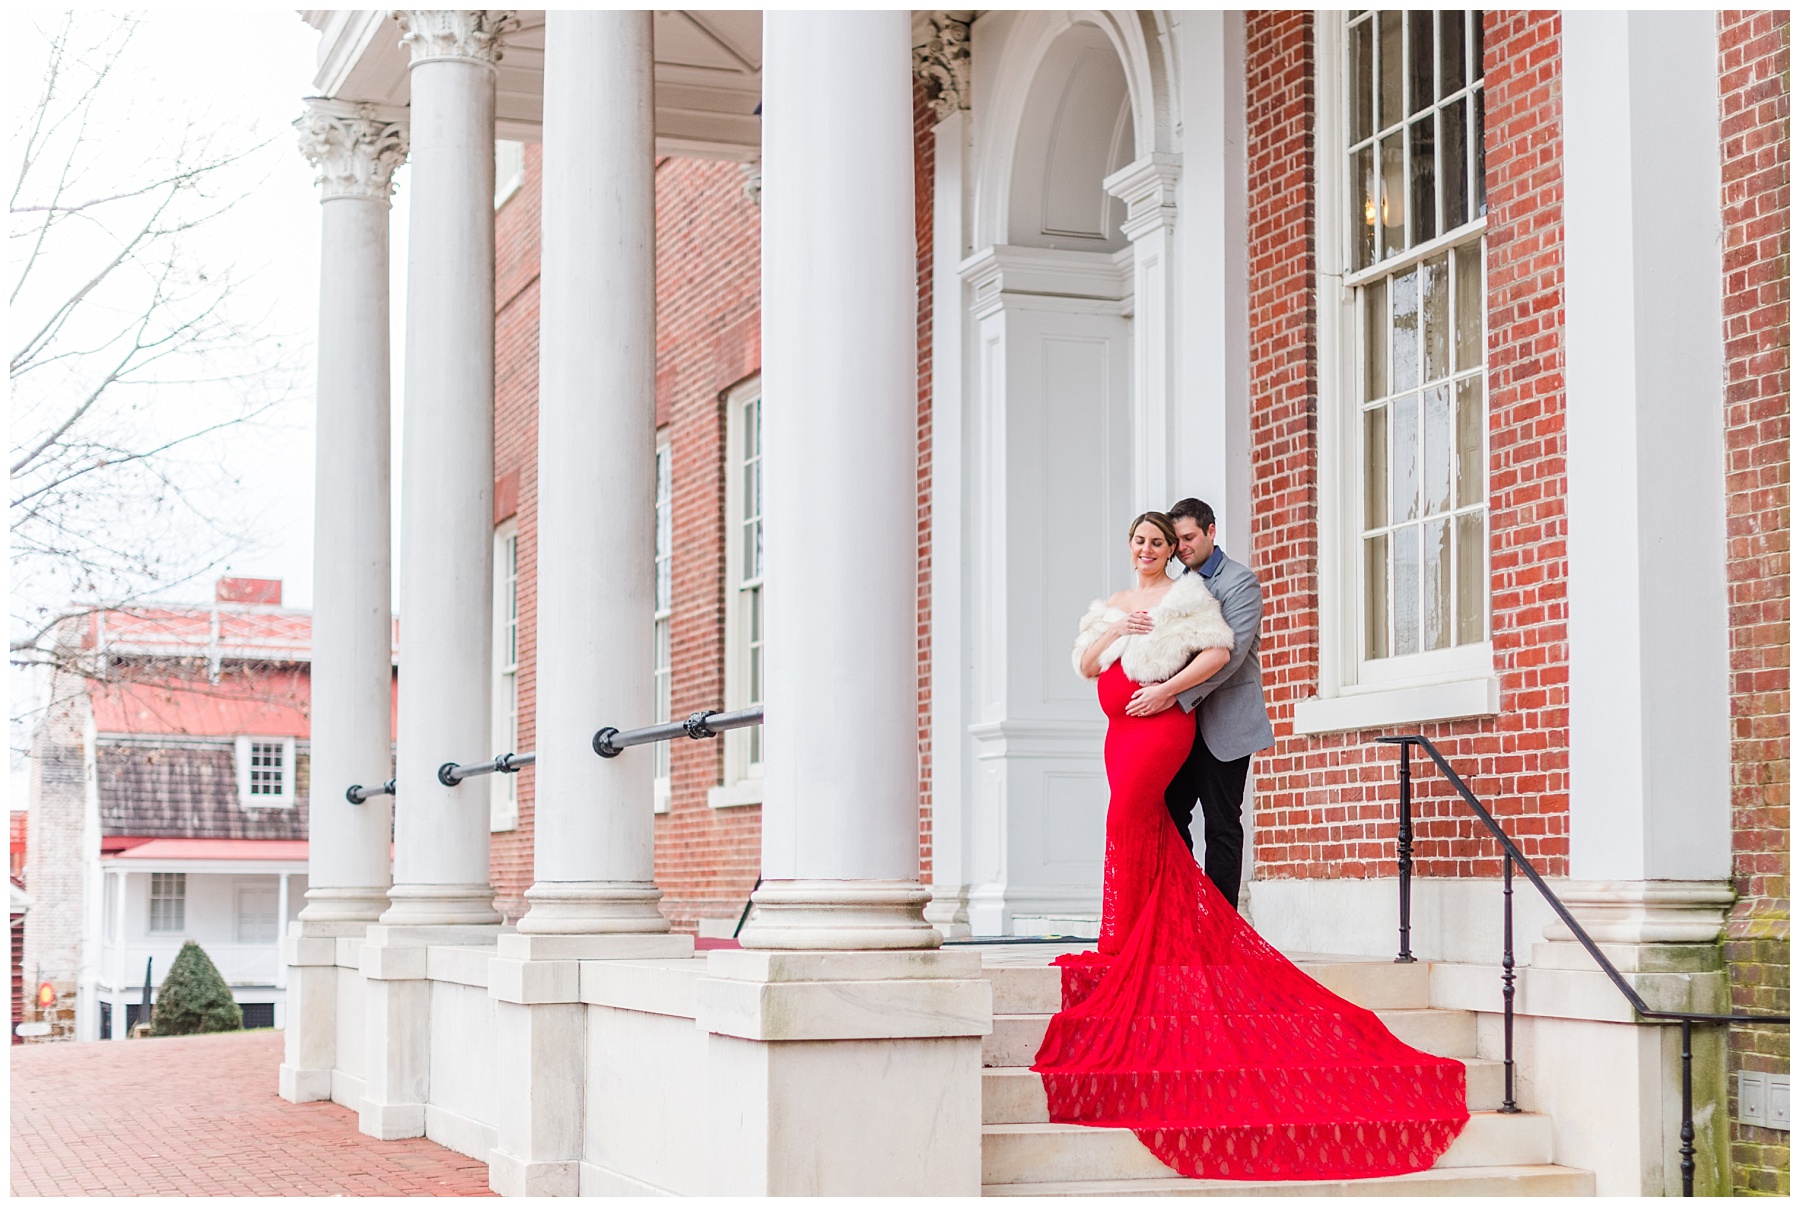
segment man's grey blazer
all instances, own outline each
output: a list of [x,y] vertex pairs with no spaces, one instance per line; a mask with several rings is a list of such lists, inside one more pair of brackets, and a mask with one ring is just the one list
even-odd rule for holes
[[1273,745],[1273,734],[1262,686],[1259,657],[1262,602],[1259,582],[1252,570],[1228,557],[1223,557],[1215,573],[1204,581],[1221,606],[1224,618],[1234,631],[1235,645],[1228,662],[1215,675],[1176,698],[1183,709],[1191,713],[1199,707],[1199,728],[1213,756],[1223,762],[1242,758]]

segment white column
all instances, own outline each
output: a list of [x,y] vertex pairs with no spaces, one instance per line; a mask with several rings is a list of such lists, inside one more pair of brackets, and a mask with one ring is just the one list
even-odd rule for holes
[[538,639],[535,879],[521,933],[668,932],[653,879],[653,755],[648,747],[603,760],[592,752],[591,735],[604,724],[628,729],[652,720],[655,321],[655,198],[651,16],[647,10],[550,12],[546,17],[538,441]]
[[914,70],[933,96],[934,129],[932,335],[931,623],[932,900],[925,914],[946,938],[968,937],[970,885],[967,735],[964,605],[965,429],[963,285],[956,268],[971,251],[965,214],[971,140],[969,24],[947,12],[915,14]]
[[488,879],[488,784],[480,778],[446,788],[435,775],[441,763],[478,761],[492,756],[490,725],[494,331],[494,229],[493,224],[495,64],[511,13],[481,10],[410,10],[399,13],[404,42],[411,48],[412,189],[409,233],[400,602],[405,645],[400,685],[394,883],[386,924],[441,925],[498,923]]
[[915,663],[916,578],[909,538],[897,549],[892,536],[916,531],[916,302],[910,21],[905,11],[768,13],[764,17],[763,360],[766,398],[766,565],[769,584],[766,777],[760,910],[743,937],[748,947],[903,948],[936,946],[940,937],[921,917],[928,894],[919,886]]
[[587,1026],[576,959],[682,957],[692,955],[692,937],[670,935],[654,882],[652,758],[645,748],[606,761],[593,754],[591,735],[605,723],[625,729],[651,720],[655,325],[653,61],[651,13],[636,11],[550,11],[545,29],[538,488],[539,541],[537,726],[535,880],[518,934],[502,936],[488,967],[495,1051],[510,1074],[499,1088],[498,1142],[489,1153],[490,1188],[507,1195],[579,1194],[584,1130],[582,1082],[568,1071],[584,1067]]
[[1571,873],[1584,881],[1724,881],[1730,876],[1728,643],[1725,546],[1719,158],[1715,21],[1711,13],[1570,13],[1564,45],[1570,727],[1571,731]]
[[378,785],[390,777],[392,761],[392,627],[390,606],[389,217],[392,177],[407,155],[407,129],[399,114],[332,100],[313,99],[299,122],[302,150],[318,170],[322,207],[316,422],[314,597],[311,678],[312,717],[307,904],[302,915],[307,921],[373,921],[385,907],[389,878],[390,797],[380,796],[356,806],[344,797],[351,784]]
[[400,111],[316,98],[297,122],[302,150],[318,171],[322,208],[315,477],[315,553],[311,680],[312,716],[307,903],[291,936],[287,931],[286,875],[279,896],[279,981],[288,991],[279,1092],[292,1102],[328,1099],[336,1053],[336,937],[361,934],[385,907],[390,875],[391,798],[378,795],[357,806],[344,796],[351,784],[379,785],[392,774],[392,623],[390,607],[389,216],[393,174],[407,155],[407,129]]

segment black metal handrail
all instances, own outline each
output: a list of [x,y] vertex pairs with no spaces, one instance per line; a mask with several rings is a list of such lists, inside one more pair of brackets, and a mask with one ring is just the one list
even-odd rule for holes
[[[714,737],[725,731],[760,724],[763,720],[763,706],[728,712],[713,710],[696,711],[684,720],[623,731],[610,727],[603,728],[594,735],[592,743],[595,753],[604,758],[616,758],[625,748],[685,737],[696,740]],[[490,774],[515,774],[525,767],[534,765],[537,759],[536,752],[499,754],[489,761],[466,764],[446,762],[437,769],[437,780],[446,787],[453,787],[468,778]],[[352,784],[344,794],[350,803],[359,805],[375,795],[396,795],[396,779],[391,779],[378,787],[367,788],[360,784]]]
[[761,724],[763,720],[763,705],[729,712],[705,710],[692,713],[685,720],[665,723],[624,731],[608,726],[597,731],[591,741],[595,753],[604,758],[615,758],[629,747],[686,737],[697,740],[710,738],[728,730]]
[[1422,735],[1403,735],[1376,739],[1400,747],[1399,779],[1400,806],[1397,842],[1400,913],[1400,950],[1395,963],[1415,963],[1411,948],[1412,800],[1411,747],[1419,746],[1503,849],[1503,926],[1502,982],[1505,1091],[1501,1113],[1517,1113],[1513,1048],[1515,977],[1512,876],[1515,864],[1643,1021],[1660,1025],[1679,1022],[1682,1034],[1682,1079],[1681,1166],[1684,1197],[1692,1197],[1695,1167],[1692,1097],[1692,1027],[1698,1023],[1789,1025],[1789,1016],[1656,1010],[1650,1007],[1597,944],[1431,741]]
[[491,761],[468,764],[458,764],[448,761],[437,769],[437,780],[446,787],[454,787],[464,779],[489,774],[517,774],[523,767],[535,765],[537,756],[534,751],[522,754],[510,753],[495,756]]
[[381,795],[395,795],[395,779],[391,778],[377,787],[367,788],[360,784],[353,784],[345,792],[346,799],[353,805],[359,805],[364,803],[371,797]]

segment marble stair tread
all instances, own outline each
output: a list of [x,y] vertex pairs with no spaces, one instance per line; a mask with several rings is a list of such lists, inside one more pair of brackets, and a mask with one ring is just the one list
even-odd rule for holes
[[[1062,1183],[1179,1178],[1177,1172],[1164,1165],[1127,1129],[1044,1123],[984,1124],[982,1131],[983,1185]],[[1548,1165],[1552,1162],[1552,1137],[1549,1117],[1542,1114],[1477,1112],[1434,1168],[1441,1170],[1499,1166]]]
[[[1476,1055],[1476,1024],[1473,1012],[1436,1009],[1382,1009],[1375,1012],[1394,1035],[1404,1043],[1433,1055],[1462,1058]],[[983,1039],[982,1060],[985,1067],[1029,1066],[1034,1060],[1051,1018],[1049,1013],[1008,1013],[995,1009],[992,1032]]]
[[[984,1068],[982,1084],[984,1123],[1048,1123],[1048,1108],[1041,1078],[1027,1067]],[[1462,1058],[1466,1071],[1467,1103],[1471,1111],[1497,1111],[1504,1099],[1504,1062],[1474,1058]]]
[[1304,1181],[1241,1181],[1158,1178],[1049,1183],[1026,1183],[984,1186],[983,1195],[993,1197],[1166,1197],[1251,1196],[1410,1197],[1439,1196],[1480,1197],[1592,1197],[1595,1193],[1595,1176],[1588,1171],[1547,1164],[1469,1168],[1440,1168],[1383,1178]]

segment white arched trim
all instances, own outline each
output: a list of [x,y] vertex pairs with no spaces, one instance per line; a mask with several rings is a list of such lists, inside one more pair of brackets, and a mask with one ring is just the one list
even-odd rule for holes
[[[1161,14],[1096,10],[1062,10],[1006,13],[998,47],[990,49],[978,35],[975,45],[977,122],[973,246],[978,249],[1007,241],[1011,184],[1024,108],[1037,72],[1057,39],[1078,24],[1092,25],[1104,32],[1119,57],[1126,78],[1134,129],[1133,160],[1144,160],[1152,154],[1174,152],[1174,76],[1166,46],[1167,28]],[[991,72],[978,59],[994,53]]]

